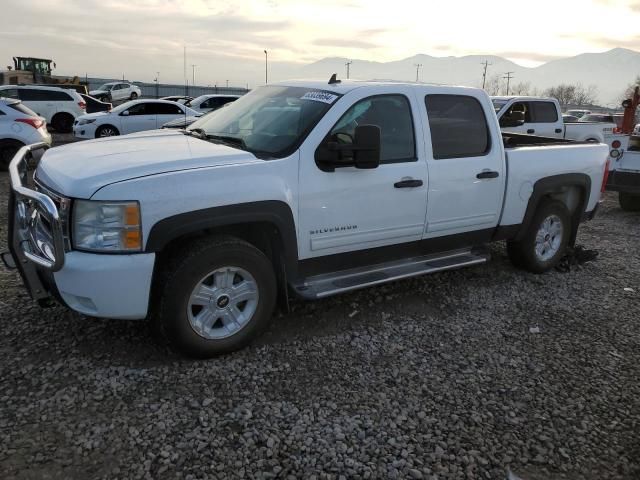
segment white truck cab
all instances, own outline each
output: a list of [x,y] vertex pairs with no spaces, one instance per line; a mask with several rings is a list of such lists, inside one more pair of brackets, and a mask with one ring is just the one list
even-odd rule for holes
[[490,98],[481,89],[415,84],[339,81],[334,77],[328,82],[286,82],[259,87],[221,110],[197,121],[185,131],[164,130],[88,141],[45,151],[30,182],[27,162],[42,146],[23,147],[10,164],[9,253],[2,256],[7,264],[18,268],[32,297],[42,302],[52,296],[76,311],[95,317],[151,319],[177,348],[191,356],[206,357],[238,349],[254,338],[267,324],[277,301],[286,308],[288,295],[316,299],[399,279],[487,262],[489,256],[483,244],[506,239],[510,257],[516,266],[536,273],[552,269],[575,239],[580,222],[593,216],[600,197],[609,149],[604,146],[501,132]]
[[512,96],[508,97],[491,97],[502,131],[507,132],[526,134],[554,138],[560,138],[601,143],[606,143],[608,136],[612,134],[616,127],[616,123],[563,122],[560,106],[556,99],[551,98],[524,96]]

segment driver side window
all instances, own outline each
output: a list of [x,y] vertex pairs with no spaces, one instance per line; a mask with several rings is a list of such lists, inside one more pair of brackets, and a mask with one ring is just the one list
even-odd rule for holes
[[371,97],[361,100],[355,104],[344,114],[331,131],[329,136],[339,143],[345,144],[353,142],[356,127],[360,125],[375,125],[379,127],[381,132],[381,142],[380,163],[390,163],[416,161],[415,139],[413,122],[409,100],[403,95],[391,94]]

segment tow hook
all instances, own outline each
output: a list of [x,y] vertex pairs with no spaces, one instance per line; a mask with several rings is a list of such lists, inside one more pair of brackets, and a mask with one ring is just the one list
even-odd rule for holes
[[15,263],[13,257],[10,252],[6,251],[0,253],[0,257],[5,266],[8,270],[14,270],[17,268]]

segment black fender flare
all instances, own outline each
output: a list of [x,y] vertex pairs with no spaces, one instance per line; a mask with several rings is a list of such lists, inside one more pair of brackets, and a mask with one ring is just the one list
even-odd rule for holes
[[160,220],[151,227],[145,247],[145,252],[160,252],[172,241],[183,236],[200,232],[215,228],[245,225],[259,223],[265,223],[273,225],[277,231],[282,242],[282,249],[281,254],[285,269],[288,275],[296,274],[298,259],[298,253],[296,229],[292,211],[288,204],[282,201],[270,200],[207,208],[179,214]]
[[561,193],[568,187],[578,187],[582,192],[582,197],[581,201],[572,215],[572,231],[569,244],[574,245],[578,227],[584,213],[589,203],[591,190],[591,179],[587,174],[577,173],[570,173],[551,176],[540,179],[535,182],[521,226],[515,238],[516,241],[521,240],[529,228],[538,207],[544,197],[550,194]]

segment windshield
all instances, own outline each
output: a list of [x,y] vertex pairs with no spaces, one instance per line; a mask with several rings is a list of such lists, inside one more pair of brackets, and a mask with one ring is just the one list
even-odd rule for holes
[[105,91],[110,91],[110,89],[116,84],[112,84],[108,83],[103,85],[97,88],[99,89],[96,90]]
[[492,99],[492,103],[493,103],[496,114],[508,103],[508,100],[494,99]]
[[273,157],[283,157],[293,152],[340,95],[330,92],[300,87],[274,86],[264,86],[256,89],[217,111],[216,115],[208,115],[193,123],[187,130],[205,134],[208,140],[230,142],[237,146],[253,153],[262,158]]

